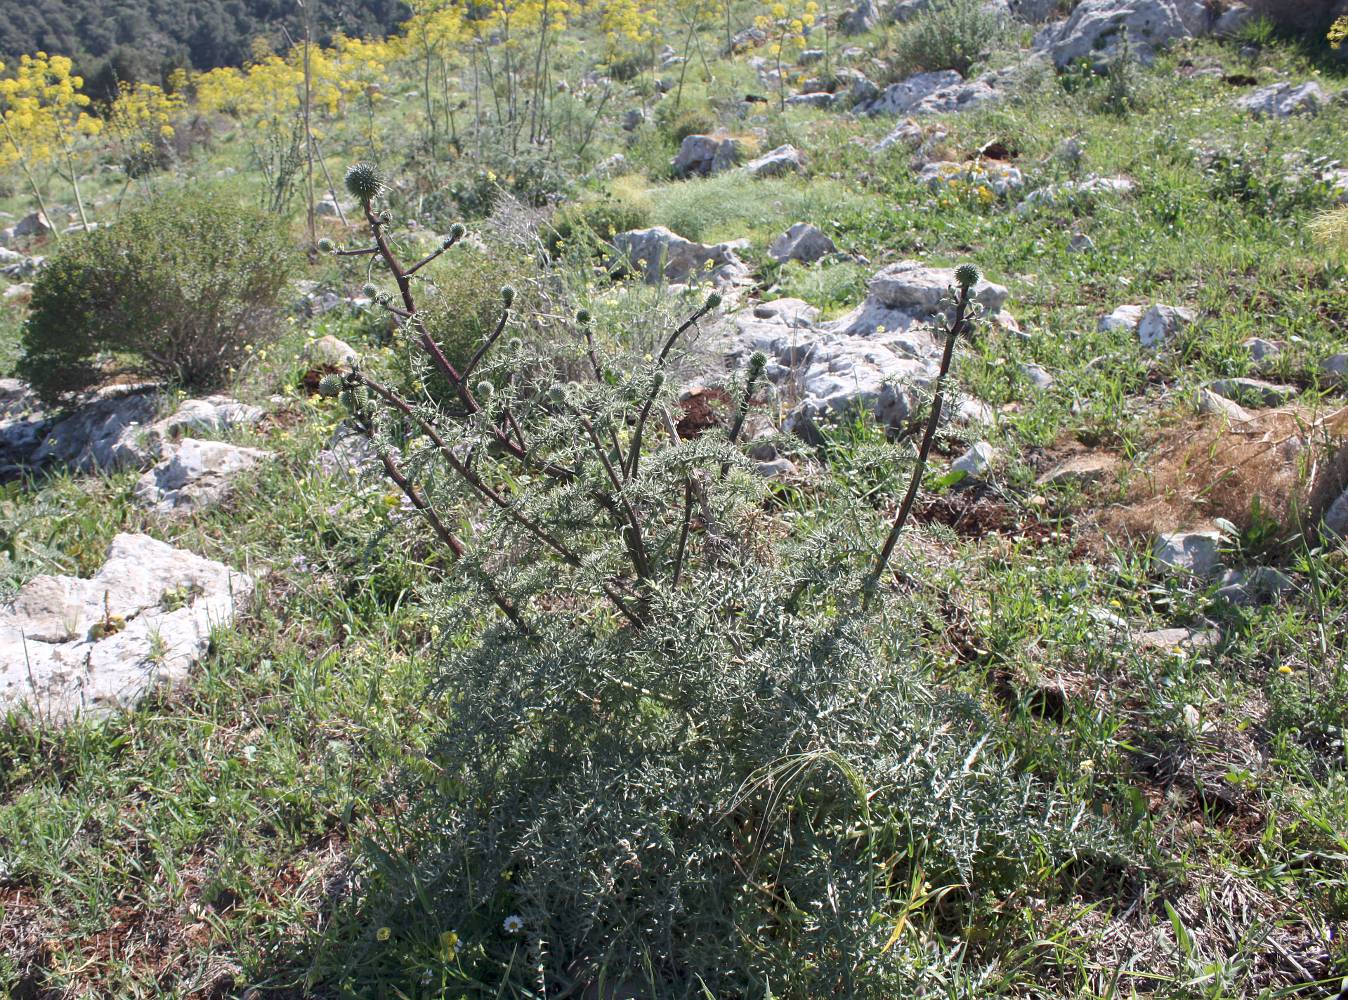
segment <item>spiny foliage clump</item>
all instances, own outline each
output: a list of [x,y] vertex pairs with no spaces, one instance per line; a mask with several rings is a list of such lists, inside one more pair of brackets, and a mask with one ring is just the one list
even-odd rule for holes
[[64,241],[34,283],[30,314],[23,331],[23,355],[18,370],[40,395],[52,402],[97,383],[106,373],[107,360],[136,373],[172,379],[192,388],[209,388],[221,383],[252,347],[267,344],[279,333],[280,299],[290,280],[295,255],[291,244],[273,216],[243,208],[219,194],[197,192],[160,195],[152,202],[123,214],[115,223]]
[[[455,995],[536,997],[617,989],[648,996],[887,996],[961,970],[931,962],[903,929],[909,907],[942,895],[959,907],[978,893],[1007,894],[1044,871],[1098,850],[1098,830],[1078,819],[999,747],[995,723],[972,701],[926,684],[912,667],[914,623],[895,620],[883,600],[872,602],[903,515],[878,561],[870,535],[882,527],[868,510],[816,511],[791,524],[765,514],[766,489],[742,448],[747,416],[761,393],[766,358],[759,354],[725,386],[735,411],[727,426],[687,439],[678,432],[673,366],[687,338],[721,302],[714,292],[660,336],[658,350],[637,355],[578,309],[560,341],[538,348],[509,333],[518,292],[501,288],[498,320],[464,364],[450,362],[418,305],[419,273],[456,241],[409,265],[398,258],[387,217],[368,206],[373,244],[335,250],[345,257],[379,257],[397,289],[385,296],[404,347],[441,375],[450,393],[407,395],[365,366],[324,382],[375,440],[382,467],[460,571],[434,606],[434,632],[447,638],[432,686],[446,717],[393,842],[382,845],[361,924],[400,928],[394,944],[374,936],[352,961],[418,967]],[[976,268],[960,269],[948,345],[967,329]]]

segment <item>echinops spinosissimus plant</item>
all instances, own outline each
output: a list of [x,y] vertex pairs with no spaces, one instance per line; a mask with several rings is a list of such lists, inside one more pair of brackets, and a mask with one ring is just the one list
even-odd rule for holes
[[[459,996],[884,997],[973,977],[975,959],[930,957],[919,935],[904,933],[915,907],[967,908],[976,897],[1008,893],[1052,869],[1111,850],[1101,831],[1025,773],[997,740],[997,723],[972,700],[930,685],[913,667],[917,638],[880,586],[905,515],[896,517],[882,555],[856,525],[880,526],[859,511],[784,525],[764,512],[765,489],[742,448],[747,416],[762,392],[766,358],[757,354],[727,386],[733,405],[728,427],[685,439],[674,418],[678,390],[672,367],[687,336],[721,305],[715,292],[660,337],[651,354],[627,353],[578,309],[567,342],[538,348],[511,334],[516,289],[501,288],[499,318],[464,364],[449,361],[418,305],[418,274],[464,237],[456,228],[436,251],[408,265],[399,258],[391,222],[379,211],[380,174],[364,165],[347,174],[373,239],[332,253],[373,263],[396,290],[380,293],[405,349],[422,355],[453,390],[441,398],[400,393],[364,363],[323,381],[375,440],[381,465],[459,569],[432,607],[442,644],[432,686],[445,720],[367,879],[365,901],[377,924],[453,929],[454,949],[437,951],[430,977]],[[943,365],[920,458],[926,460],[956,342],[972,321],[976,268],[957,271]],[[350,961],[397,965],[405,955],[372,939]]]

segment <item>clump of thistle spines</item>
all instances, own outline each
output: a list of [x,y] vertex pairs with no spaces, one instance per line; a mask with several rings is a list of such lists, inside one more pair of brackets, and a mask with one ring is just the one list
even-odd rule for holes
[[334,242],[329,238],[325,237],[319,239],[316,245],[319,252],[325,254],[331,254],[335,252],[336,248]]
[[442,238],[441,245],[442,249],[448,249],[454,244],[463,239],[467,231],[465,226],[460,223],[454,223],[450,228],[449,232]]
[[327,398],[335,398],[342,392],[345,386],[345,380],[340,374],[330,373],[323,376],[318,383],[318,395]]
[[505,285],[500,289],[501,298],[504,306],[507,310],[512,307],[516,296],[516,291],[512,285]]
[[582,326],[588,326],[592,321],[592,314],[586,309],[582,308],[577,311],[576,316],[576,322]]
[[767,365],[767,357],[765,353],[761,351],[754,351],[749,360],[748,371],[748,376],[750,383],[754,382],[761,376]]
[[381,171],[374,165],[367,162],[359,162],[348,168],[344,180],[347,190],[366,207],[382,193],[386,185]]
[[979,270],[975,265],[966,263],[956,268],[955,273],[955,278],[958,285],[961,289],[968,289],[973,287],[979,281],[981,276]]
[[712,311],[719,307],[722,303],[723,297],[719,292],[713,291],[706,297],[704,308],[707,311]]

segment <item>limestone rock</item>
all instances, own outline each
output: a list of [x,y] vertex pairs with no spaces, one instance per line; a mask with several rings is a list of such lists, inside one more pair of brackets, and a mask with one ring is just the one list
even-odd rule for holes
[[1215,380],[1207,387],[1214,393],[1231,401],[1247,405],[1268,407],[1284,405],[1297,395],[1297,390],[1294,386],[1273,384],[1259,379],[1239,377]]
[[53,422],[27,384],[17,379],[0,379],[0,481],[20,475],[29,468],[33,452],[37,449]]
[[1023,216],[1037,208],[1050,208],[1070,203],[1079,198],[1089,198],[1104,195],[1129,195],[1136,187],[1130,179],[1120,177],[1108,178],[1092,176],[1082,181],[1068,181],[1034,190],[1027,195],[1017,209],[1017,213]]
[[90,400],[53,425],[30,457],[34,467],[46,465],[62,466],[79,473],[140,467],[151,455],[141,439],[158,410],[158,392],[140,387],[115,387],[94,393]]
[[977,160],[968,162],[940,161],[925,164],[918,178],[934,190],[950,186],[986,187],[991,193],[1001,197],[1024,186],[1024,178],[1020,170],[1008,164],[992,160]]
[[1117,51],[1125,29],[1132,50],[1141,61],[1150,62],[1158,49],[1176,40],[1192,36],[1195,25],[1185,19],[1180,8],[1190,6],[1183,0],[1177,3],[1172,0],[1082,0],[1065,20],[1045,27],[1034,39],[1034,49],[1047,54],[1060,70],[1085,59],[1097,69],[1104,68]]
[[857,108],[869,115],[897,115],[942,113],[964,111],[998,99],[1002,94],[985,80],[967,81],[954,69],[916,74],[889,86],[876,99]]
[[985,442],[977,442],[951,464],[951,471],[961,473],[966,477],[972,477],[980,475],[987,471],[991,466],[995,453],[991,445]]
[[274,457],[271,452],[219,442],[185,438],[167,448],[165,458],[141,477],[134,488],[134,496],[137,503],[158,513],[167,514],[200,510],[218,503],[229,491],[235,478],[262,462]]
[[875,28],[879,23],[880,17],[878,9],[873,0],[860,0],[857,6],[843,13],[839,19],[838,26],[840,31],[845,35],[855,35],[862,34]]
[[1155,561],[1168,569],[1185,572],[1200,576],[1213,576],[1220,568],[1224,536],[1214,531],[1202,532],[1174,532],[1160,535],[1154,545],[1152,554]]
[[672,284],[690,284],[705,280],[721,285],[735,282],[747,276],[748,270],[735,252],[739,245],[726,243],[706,245],[688,240],[664,227],[656,226],[648,229],[631,231],[617,235],[613,241],[615,248],[632,264],[640,268],[647,283],[656,284],[666,281]]
[[1102,482],[1110,477],[1117,470],[1118,462],[1112,455],[1101,453],[1083,453],[1067,459],[1039,477],[1038,484],[1049,486],[1069,486],[1088,487]]
[[13,232],[16,237],[27,238],[33,238],[50,235],[53,231],[53,227],[45,214],[40,211],[33,211],[13,226]]
[[1144,306],[1130,304],[1119,306],[1112,312],[1098,321],[1096,329],[1100,332],[1135,332],[1144,312]]
[[743,169],[753,177],[773,177],[791,173],[798,173],[804,168],[804,162],[801,153],[792,145],[786,144],[746,163]]
[[1310,82],[1298,85],[1285,81],[1258,90],[1240,99],[1236,104],[1241,108],[1257,116],[1284,118],[1297,114],[1315,114],[1329,103],[1328,96],[1318,83]]
[[1193,310],[1183,307],[1154,304],[1142,316],[1137,327],[1138,342],[1144,347],[1158,349],[1167,343],[1175,336],[1194,322],[1196,315]]
[[826,91],[814,91],[793,95],[785,100],[788,107],[809,107],[824,110],[832,108],[836,102],[836,98],[833,93]]
[[1233,422],[1246,422],[1252,419],[1252,415],[1236,402],[1209,389],[1201,389],[1199,396],[1199,411],[1206,414],[1219,415]]
[[29,580],[6,606],[0,606],[0,710],[27,705],[39,719],[57,722],[103,716],[134,705],[156,685],[181,679],[208,649],[211,629],[228,626],[237,610],[247,605],[255,587],[252,578],[221,564],[139,534],[118,534],[111,543],[107,561],[92,579],[44,575]]
[[738,141],[722,131],[715,134],[693,134],[685,137],[671,165],[674,174],[679,177],[706,176],[731,168],[740,160],[740,147]]
[[344,341],[332,335],[326,335],[307,344],[303,350],[303,357],[312,364],[318,366],[344,367],[354,362],[359,356],[357,351]]
[[813,263],[837,251],[834,241],[815,226],[803,222],[799,222],[792,225],[788,231],[774,241],[769,248],[769,255],[779,261],[795,260],[807,263]]

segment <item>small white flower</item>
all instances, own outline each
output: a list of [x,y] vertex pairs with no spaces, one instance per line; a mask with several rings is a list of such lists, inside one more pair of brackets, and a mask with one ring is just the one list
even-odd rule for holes
[[502,925],[505,932],[511,934],[516,934],[522,931],[524,926],[524,922],[520,916],[513,914],[505,918]]

